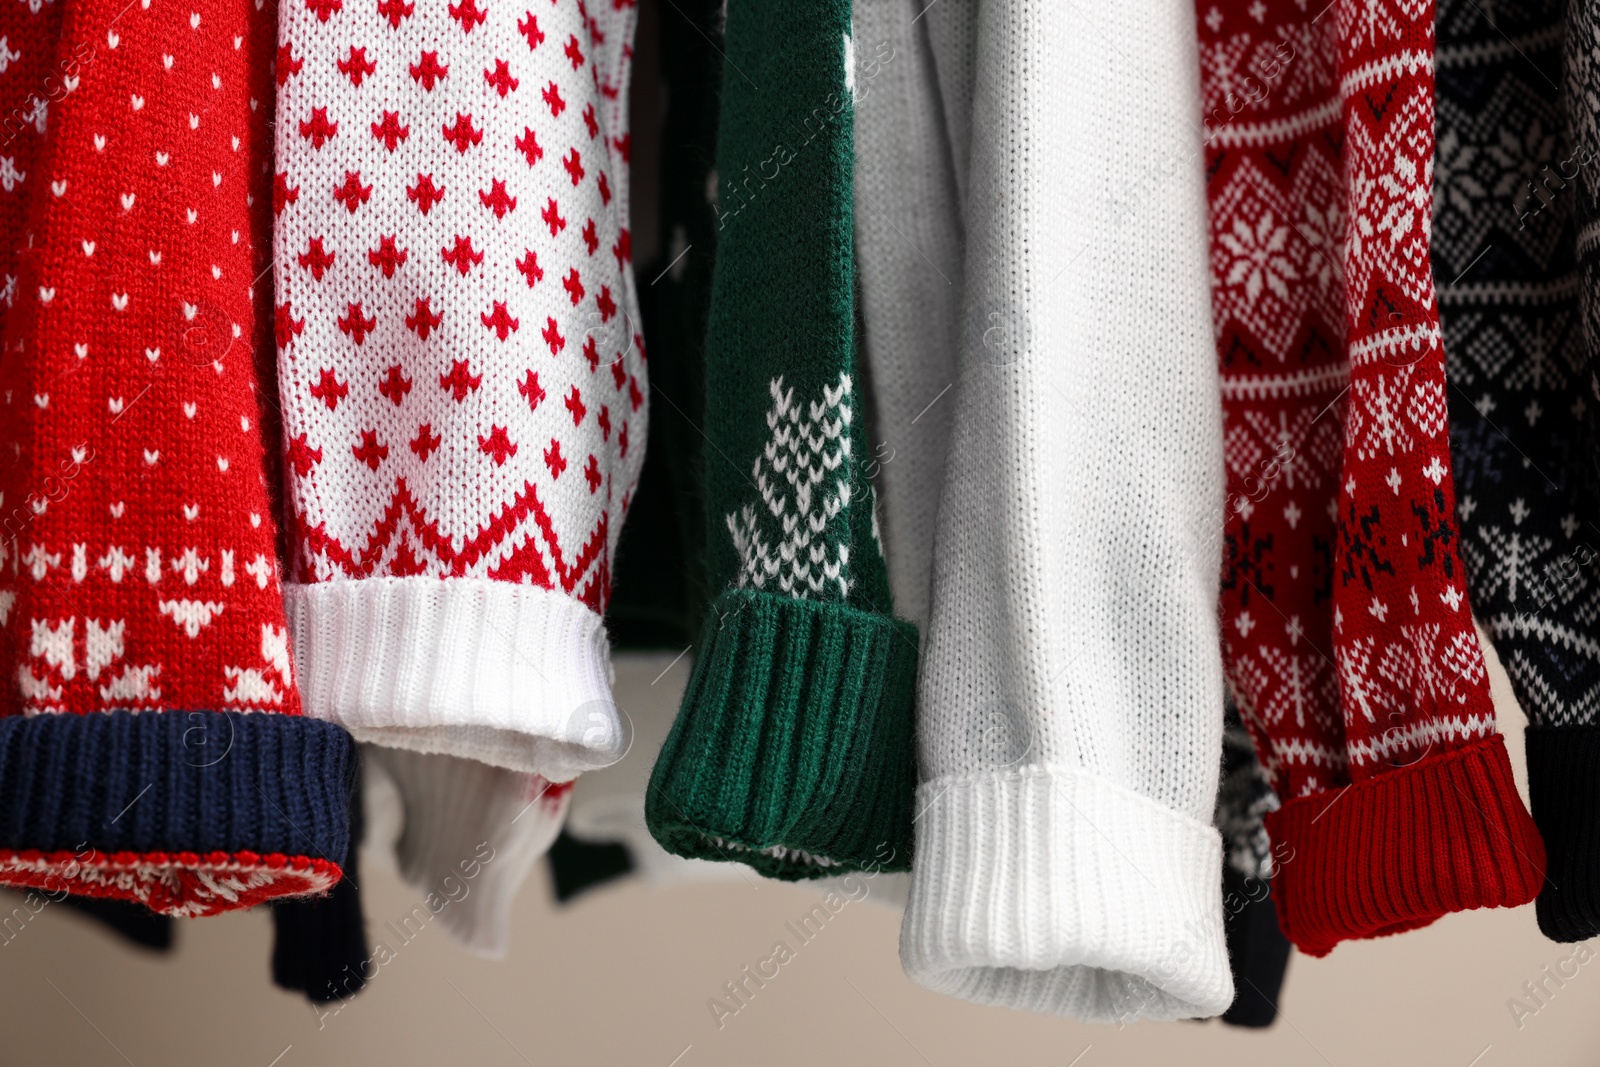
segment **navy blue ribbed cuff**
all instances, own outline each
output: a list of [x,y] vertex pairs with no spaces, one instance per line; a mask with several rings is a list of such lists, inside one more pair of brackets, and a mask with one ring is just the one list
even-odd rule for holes
[[0,718],[0,850],[45,852],[226,853],[280,854],[343,865],[349,845],[349,804],[355,755],[351,737],[339,726],[309,718],[267,712],[110,712]]

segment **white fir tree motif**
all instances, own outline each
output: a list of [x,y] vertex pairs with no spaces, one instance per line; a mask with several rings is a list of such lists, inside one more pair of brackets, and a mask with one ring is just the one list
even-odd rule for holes
[[784,389],[782,375],[768,383],[773,405],[765,416],[771,434],[753,465],[751,475],[761,495],[761,504],[747,504],[724,519],[740,558],[739,588],[775,588],[788,596],[817,597],[836,588],[839,596],[848,598],[853,582],[848,570],[850,551],[847,535],[829,525],[850,506],[852,488],[850,480],[852,379],[841,373],[836,387],[824,386],[822,400],[796,401],[794,388]]

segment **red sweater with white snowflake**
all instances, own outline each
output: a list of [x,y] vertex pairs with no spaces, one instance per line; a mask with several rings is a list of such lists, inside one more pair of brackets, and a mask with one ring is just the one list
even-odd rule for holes
[[3,351],[0,367],[0,881],[144,901],[157,910],[190,915],[246,906],[270,897],[325,889],[337,879],[348,837],[349,735],[300,715],[277,566],[276,525],[265,478],[255,354],[271,309],[258,280],[269,236],[272,7],[259,0],[198,0],[182,6],[88,0],[73,4],[8,3],[0,15],[0,257],[4,266]]
[[288,600],[306,710],[377,744],[463,756],[560,781],[621,755],[602,614],[609,594],[611,553],[643,458],[646,386],[627,225],[627,96],[634,0],[470,0],[422,5],[403,0],[294,0],[282,9],[277,62],[276,325],[294,544]]
[[1320,956],[1342,939],[1375,936],[1425,924],[1452,910],[1528,902],[1543,878],[1544,849],[1513,784],[1468,606],[1453,517],[1443,355],[1428,249],[1433,155],[1433,5],[1339,0],[1326,8],[1199,0],[1211,221],[1214,304],[1222,371],[1229,485],[1222,609],[1227,672],[1284,807],[1267,818],[1279,865],[1274,888],[1284,931],[1301,949]]

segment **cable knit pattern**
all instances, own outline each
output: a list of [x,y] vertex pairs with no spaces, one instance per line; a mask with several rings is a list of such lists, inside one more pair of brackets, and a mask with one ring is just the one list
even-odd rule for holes
[[564,780],[619,753],[601,614],[609,596],[611,555],[639,471],[646,432],[644,355],[630,263],[627,106],[634,0],[436,3],[291,0],[280,18],[276,265],[279,362],[293,521],[293,580],[288,592],[308,709],[377,744],[459,755]]
[[[1273,886],[1285,935],[1310,954],[1324,954],[1341,940],[1420,926],[1451,910],[1526,902],[1543,876],[1543,848],[1515,794],[1467,601],[1454,517],[1440,328],[1428,259],[1434,118],[1432,4],[1338,2],[1320,11],[1232,2],[1199,4],[1211,187],[1212,265],[1230,483],[1222,612],[1228,670],[1243,714],[1285,806],[1266,817],[1272,840],[1288,852]],[[1450,855],[1438,854],[1434,841],[1448,832],[1459,844]]]
[[275,896],[324,890],[338,879],[344,848],[348,735],[300,717],[276,560],[276,528],[266,483],[254,355],[271,305],[257,282],[267,246],[273,6],[247,0],[199,0],[182,8],[145,3],[6,4],[0,18],[0,114],[6,115],[0,161],[5,356],[0,368],[0,671],[8,697],[0,707],[0,879],[141,901],[176,915],[242,908]]
[[[971,71],[972,118],[948,123],[972,134],[959,366],[933,566],[932,613],[918,691],[916,851],[900,953],[908,975],[923,986],[966,999],[1100,1021],[1217,1015],[1232,999],[1221,902],[1223,842],[1212,825],[1223,731],[1216,609],[1219,544],[1204,533],[1222,498],[1222,446],[1216,363],[1211,338],[1200,147],[1189,120],[1199,105],[1194,23],[1188,9],[1148,1],[1098,7],[1089,21],[1069,4],[1039,2],[982,4],[968,25],[977,45]],[[929,40],[946,43],[969,9],[928,9]],[[1169,160],[1151,159],[1150,145],[1169,148]]]

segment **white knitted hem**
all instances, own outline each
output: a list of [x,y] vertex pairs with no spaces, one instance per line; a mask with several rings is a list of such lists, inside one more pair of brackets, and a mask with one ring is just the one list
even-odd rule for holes
[[459,945],[486,959],[504,959],[510,950],[512,904],[536,862],[547,852],[559,834],[571,794],[565,786],[554,789],[539,776],[514,773],[469,760],[367,748],[367,755],[394,781],[403,809],[403,829],[395,843],[395,861],[402,878],[425,899],[407,914],[373,930],[374,937],[387,942],[390,935],[407,941],[433,920]]
[[916,849],[910,897],[901,935],[901,958],[908,977],[929,989],[971,1001],[1103,1022],[1214,1016],[1225,1010],[1234,998],[1223,928],[1220,837],[1215,828],[1078,769],[1030,767],[927,781],[917,791]]
[[562,782],[617,761],[627,742],[612,698],[608,642],[601,618],[577,600],[538,587],[479,579],[446,579],[418,576],[285,585],[285,597],[305,713],[340,724],[360,741],[383,746],[458,756]]

